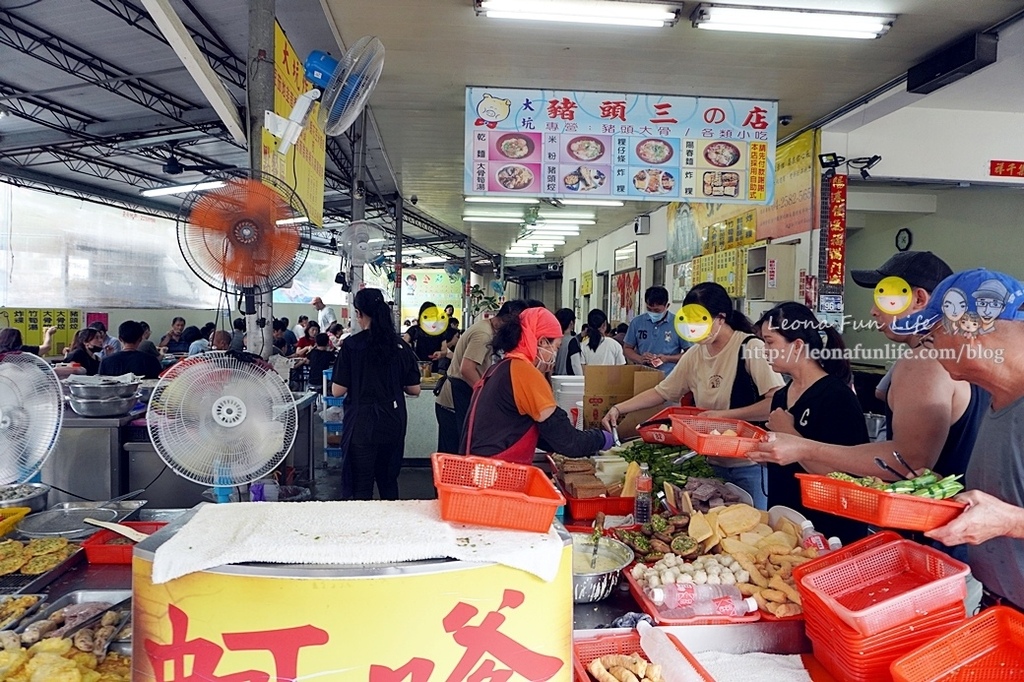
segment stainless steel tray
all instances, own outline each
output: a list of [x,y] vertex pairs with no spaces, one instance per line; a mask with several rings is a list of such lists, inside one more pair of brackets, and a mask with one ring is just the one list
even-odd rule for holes
[[77,550],[69,557],[49,571],[40,575],[25,575],[16,573],[0,576],[0,594],[38,594],[48,585],[71,568],[85,561],[85,553],[80,546],[76,544]]
[[95,527],[85,523],[84,519],[89,518],[107,522],[116,522],[118,514],[117,510],[109,508],[101,508],[89,509],[76,508],[72,509],[53,509],[28,516],[17,523],[16,530],[20,535],[30,538],[57,538],[76,539],[91,535],[96,531]]
[[[148,502],[145,500],[125,500],[111,504],[104,502],[93,502],[85,501],[67,502],[56,504],[50,507],[50,511],[55,510],[84,510],[109,509],[117,513],[111,518],[104,518],[100,519],[118,523],[128,520],[134,520],[138,515],[140,509]],[[45,533],[41,534],[21,531],[20,523],[15,530],[14,537],[28,538],[37,537],[65,537],[69,539],[81,540],[89,537],[101,529],[86,525],[80,530],[67,535],[67,533],[59,535]],[[31,515],[25,519],[31,519]]]
[[21,625],[14,631],[20,634],[32,623],[47,619],[52,614],[62,608],[73,605],[89,602],[106,602],[113,606],[132,596],[132,590],[80,590],[67,593],[62,597],[50,603],[36,613],[34,617],[22,620]]
[[44,594],[18,594],[16,595],[7,595],[0,597],[0,607],[4,606],[7,602],[15,598],[28,596],[39,597],[39,600],[31,607],[19,618],[0,628],[0,630],[10,630],[15,629],[23,622],[27,622],[28,619],[32,618],[48,599],[48,595]]

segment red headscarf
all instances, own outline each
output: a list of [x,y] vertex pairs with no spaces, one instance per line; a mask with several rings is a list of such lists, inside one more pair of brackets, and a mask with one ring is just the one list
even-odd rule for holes
[[518,357],[527,361],[532,364],[536,361],[538,340],[545,338],[560,338],[562,334],[561,326],[554,314],[544,308],[528,308],[519,315],[519,321],[522,328],[522,335],[519,343],[514,350],[506,354],[507,357]]

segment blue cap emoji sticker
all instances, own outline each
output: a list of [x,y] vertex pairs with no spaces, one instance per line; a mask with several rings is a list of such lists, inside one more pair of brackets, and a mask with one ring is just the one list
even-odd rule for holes
[[683,340],[692,343],[697,343],[707,338],[711,333],[713,317],[705,307],[698,304],[689,304],[682,307],[676,315],[674,324],[676,332]]

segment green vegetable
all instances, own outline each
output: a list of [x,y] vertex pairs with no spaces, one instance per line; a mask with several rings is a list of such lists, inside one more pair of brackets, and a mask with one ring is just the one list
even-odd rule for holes
[[859,478],[840,472],[831,472],[828,477],[887,492],[899,494],[906,494],[933,499],[949,499],[965,489],[959,481],[961,475],[952,475],[940,479],[939,475],[925,468],[920,475],[910,480],[903,480],[887,483],[876,477],[865,477]]
[[630,445],[624,447],[618,454],[628,461],[648,464],[653,480],[654,490],[662,490],[666,481],[682,487],[690,476],[706,478],[717,478],[704,456],[694,457],[681,464],[675,464],[674,460],[691,451],[685,447],[660,445],[634,440]]

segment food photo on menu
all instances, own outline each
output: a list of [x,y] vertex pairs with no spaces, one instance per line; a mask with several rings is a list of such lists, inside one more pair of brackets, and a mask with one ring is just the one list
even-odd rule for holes
[[591,136],[579,136],[571,139],[566,146],[566,151],[569,156],[577,161],[584,162],[591,162],[599,160],[604,156],[607,146],[601,139]]
[[586,166],[580,166],[564,176],[563,183],[566,189],[570,191],[584,192],[596,190],[600,188],[604,185],[608,175],[603,171],[599,169]]
[[671,144],[665,140],[659,139],[647,139],[640,142],[636,145],[636,153],[639,159],[645,163],[658,165],[666,163],[672,159],[674,155],[674,150]]

